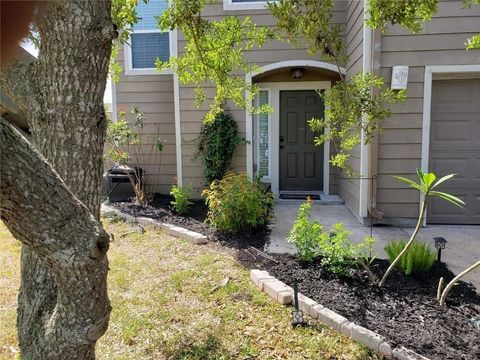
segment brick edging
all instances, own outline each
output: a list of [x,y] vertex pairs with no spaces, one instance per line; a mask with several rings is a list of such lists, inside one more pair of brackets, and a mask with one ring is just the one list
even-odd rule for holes
[[[309,316],[320,321],[333,329],[354,340],[358,341],[372,349],[376,352],[387,357],[402,360],[430,360],[410,350],[403,347],[393,347],[384,336],[358,325],[328,308],[323,306],[311,299],[299,293],[298,300],[299,309]],[[262,291],[283,305],[287,305],[293,303],[293,289],[263,270],[253,269],[250,273],[250,278],[255,285]]]
[[108,217],[114,216],[118,216],[128,221],[145,225],[149,225],[155,228],[161,229],[170,235],[175,237],[184,238],[196,244],[204,244],[208,242],[208,238],[204,235],[181,227],[166,223],[160,222],[150,218],[142,217],[135,217],[131,215],[122,212],[108,205],[102,204],[101,207],[101,211],[102,215]]

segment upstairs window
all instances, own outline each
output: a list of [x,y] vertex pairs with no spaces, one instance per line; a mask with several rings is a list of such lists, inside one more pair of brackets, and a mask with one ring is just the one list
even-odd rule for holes
[[224,10],[240,10],[261,9],[266,9],[267,5],[267,1],[265,0],[223,0],[224,6]]
[[125,60],[126,64],[125,69],[127,75],[139,75],[162,74],[156,70],[155,63],[157,58],[163,61],[169,60],[173,52],[174,40],[171,32],[163,32],[158,29],[156,17],[161,15],[168,6],[168,0],[149,0],[146,4],[142,1],[138,1],[136,9],[139,20],[133,27],[129,44],[125,45]]

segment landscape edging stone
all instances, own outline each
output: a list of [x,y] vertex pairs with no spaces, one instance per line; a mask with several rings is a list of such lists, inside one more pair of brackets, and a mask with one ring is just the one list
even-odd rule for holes
[[[392,345],[388,343],[385,337],[371,330],[365,328],[350,321],[332,310],[325,307],[304,295],[299,292],[298,297],[299,309],[311,317],[318,320],[344,335],[365,345],[377,352],[387,357],[402,360],[429,360],[429,359],[402,346],[392,349]],[[272,276],[266,270],[253,269],[250,273],[250,277],[253,283],[262,291],[283,305],[294,303],[293,296],[293,290],[284,283]],[[279,300],[279,295],[287,290],[280,290],[290,288],[292,297],[289,302],[283,302]],[[268,286],[265,284],[276,284],[276,286]]]
[[164,230],[168,234],[172,236],[180,238],[184,238],[196,244],[204,244],[208,242],[208,238],[204,235],[178,226],[166,223],[160,222],[150,218],[142,217],[135,217],[131,215],[122,212],[108,205],[102,204],[101,209],[102,215],[107,217],[118,216],[130,222],[138,223],[144,225],[148,225]]

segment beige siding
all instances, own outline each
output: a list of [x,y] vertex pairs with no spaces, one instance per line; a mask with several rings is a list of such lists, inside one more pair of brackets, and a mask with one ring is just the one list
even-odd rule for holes
[[398,26],[391,26],[386,34],[382,35],[381,50],[381,74],[389,86],[392,65],[410,65],[407,95],[408,99],[404,104],[392,106],[393,116],[385,122],[385,131],[381,134],[379,139],[378,188],[377,200],[378,208],[384,212],[386,217],[400,218],[405,217],[411,218],[418,216],[419,200],[418,192],[406,188],[403,184],[392,178],[392,174],[415,178],[415,168],[420,167],[421,161],[424,72],[424,66],[478,64],[478,59],[480,55],[478,51],[465,51],[465,41],[474,33],[480,31],[480,7],[473,7],[469,9],[463,9],[462,1],[441,1],[439,5],[439,11],[431,21],[427,23],[419,34],[414,35]]
[[[363,71],[363,35],[364,1],[352,0],[347,2],[346,11],[346,48],[349,59],[347,63],[347,79],[359,72]],[[359,214],[359,204],[360,180],[354,179],[348,179],[343,172],[338,172],[338,191],[340,196],[344,199],[346,204],[355,214]],[[349,163],[355,172],[360,173],[360,147],[357,147],[351,154]]]
[[[195,159],[196,146],[195,145],[203,117],[208,109],[211,100],[215,93],[214,86],[207,86],[205,90],[207,96],[205,104],[198,108],[195,108],[193,86],[180,84],[180,111],[182,139],[183,179],[185,184],[192,184],[198,194],[205,186],[205,182],[200,158]],[[261,49],[255,49],[245,54],[247,60],[260,66],[287,60],[303,60],[307,59],[320,60],[318,56],[314,56],[307,54],[306,48],[295,48],[283,41],[271,41]],[[259,25],[272,25],[276,22],[265,10],[223,11],[223,1],[216,4],[207,6],[204,13],[209,19],[219,19],[223,16],[249,16],[253,22]],[[246,146],[243,144],[238,146],[232,162],[233,167],[239,171],[246,171]],[[245,111],[241,110],[230,104],[228,109],[237,121],[241,138],[245,136]],[[345,21],[346,1],[335,1],[334,16],[334,21],[343,24]],[[179,33],[179,41],[178,46],[179,54],[182,54],[185,44],[184,38]],[[335,184],[332,189],[335,190]]]
[[[144,156],[137,160],[138,164],[145,169],[147,183],[153,185],[153,191],[167,193],[174,182],[175,184],[176,167],[174,108],[173,75],[128,75],[122,74],[120,81],[116,85],[117,110],[128,112],[127,121],[134,122],[133,116],[129,113],[132,108],[136,106],[144,113],[145,123],[143,132],[145,144],[142,149]],[[161,139],[164,145],[161,155],[155,156],[151,149],[157,137]],[[120,65],[124,66],[124,55],[122,50],[118,58]]]

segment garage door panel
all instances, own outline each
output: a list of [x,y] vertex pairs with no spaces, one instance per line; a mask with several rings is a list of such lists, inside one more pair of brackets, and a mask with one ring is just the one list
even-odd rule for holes
[[480,79],[465,79],[463,80],[435,80],[432,84],[432,104],[430,142],[429,168],[440,177],[452,173],[457,174],[453,179],[439,187],[438,191],[445,191],[462,199],[466,204],[463,210],[441,199],[431,199],[427,213],[427,222],[434,223],[480,224]]

